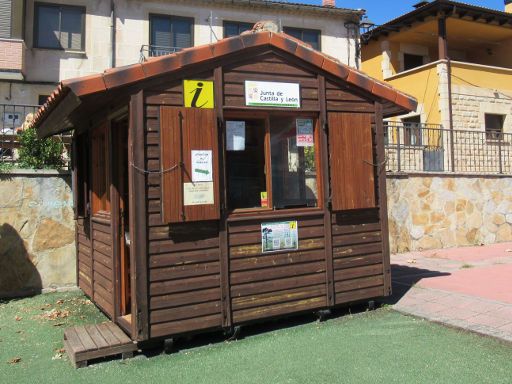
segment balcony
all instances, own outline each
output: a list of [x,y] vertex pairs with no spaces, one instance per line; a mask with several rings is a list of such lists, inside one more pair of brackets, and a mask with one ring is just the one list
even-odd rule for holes
[[0,38],[0,80],[24,80],[25,58],[25,45],[24,40]]
[[150,57],[156,57],[165,55],[175,53],[183,49],[184,48],[174,47],[161,46],[151,45],[142,45],[140,51],[140,62],[146,61]]
[[413,124],[408,124],[385,122],[384,127],[384,139],[387,162],[386,166],[388,174],[399,173],[451,173],[481,175],[512,175],[512,133],[502,133],[490,136],[489,132],[473,130],[454,130],[444,129],[441,125]]

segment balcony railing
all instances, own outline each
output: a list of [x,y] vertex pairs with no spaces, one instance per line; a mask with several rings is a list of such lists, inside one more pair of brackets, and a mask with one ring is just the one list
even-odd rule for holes
[[[12,105],[0,104],[0,163],[8,163],[16,166],[18,159],[18,148],[20,147],[19,136],[18,134],[31,119],[30,114],[34,115],[40,106],[34,105]],[[62,140],[66,149],[64,156],[65,168],[68,168],[71,139],[70,136],[62,135],[57,138],[57,140]]]
[[179,51],[184,48],[174,47],[161,46],[151,45],[142,45],[140,51],[140,62],[146,61],[148,57],[154,57],[161,56],[174,53]]
[[453,130],[445,129],[439,125],[385,123],[384,127],[385,135],[384,140],[387,159],[387,172],[419,173],[424,172],[440,173],[438,172],[472,174],[497,174],[512,175],[512,134],[504,133],[495,134],[489,132],[473,130]]

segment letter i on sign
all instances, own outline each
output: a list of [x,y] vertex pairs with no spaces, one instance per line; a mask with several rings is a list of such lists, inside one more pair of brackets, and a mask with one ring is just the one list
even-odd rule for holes
[[206,108],[210,109],[214,108],[214,98],[213,81],[203,80],[184,80],[183,86],[184,96],[184,106],[192,108]]

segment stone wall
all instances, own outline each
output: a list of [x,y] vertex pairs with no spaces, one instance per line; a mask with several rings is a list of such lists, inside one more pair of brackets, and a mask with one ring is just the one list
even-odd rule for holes
[[76,286],[75,238],[70,174],[60,174],[55,171],[46,171],[42,172],[28,171],[0,175],[0,297],[13,296],[39,292],[50,289]]
[[498,242],[512,241],[512,177],[504,178],[490,176],[486,177],[412,175],[408,177],[388,177],[387,184],[390,237],[391,253],[474,245],[491,244]]

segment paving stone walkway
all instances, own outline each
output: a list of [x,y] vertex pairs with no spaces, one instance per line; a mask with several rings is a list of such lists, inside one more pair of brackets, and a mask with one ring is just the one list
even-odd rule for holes
[[397,311],[466,330],[497,338],[512,343],[512,242],[487,246],[450,249],[409,253],[391,256],[393,285],[393,295],[389,301]]

